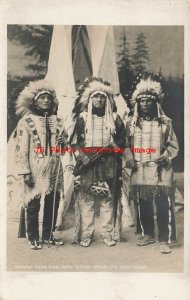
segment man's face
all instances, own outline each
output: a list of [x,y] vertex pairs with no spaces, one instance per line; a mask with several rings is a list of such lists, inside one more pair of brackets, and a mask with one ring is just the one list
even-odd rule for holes
[[154,107],[155,104],[153,100],[149,98],[145,98],[141,99],[139,103],[140,109],[142,113],[147,114],[151,113],[153,111]]
[[105,106],[106,100],[106,96],[98,93],[96,94],[92,97],[92,101],[93,107],[98,108],[104,108]]
[[41,95],[37,98],[36,103],[36,104],[40,110],[48,111],[51,108],[52,104],[52,96],[50,94],[46,93],[45,93]]

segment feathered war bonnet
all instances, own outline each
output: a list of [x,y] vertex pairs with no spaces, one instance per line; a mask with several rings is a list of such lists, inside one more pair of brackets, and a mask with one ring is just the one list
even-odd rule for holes
[[145,97],[147,97],[153,100],[154,100],[160,104],[162,103],[163,98],[164,94],[162,88],[161,82],[162,78],[157,75],[155,75],[152,73],[145,72],[145,73],[139,75],[136,80],[135,84],[135,88],[132,93],[131,102],[136,102]]
[[86,140],[88,141],[92,140],[93,134],[92,109],[93,105],[92,100],[94,94],[99,93],[105,95],[106,99],[105,110],[105,121],[107,125],[107,129],[110,130],[111,134],[115,134],[115,125],[113,116],[113,112],[116,112],[117,110],[113,95],[113,91],[111,87],[109,82],[105,81],[104,82],[102,78],[97,77],[93,77],[90,79],[85,79],[84,84],[79,87],[78,91],[78,95],[76,99],[75,104],[73,111],[74,115],[74,119],[75,119],[82,113],[86,115],[85,118],[85,128]]
[[51,83],[43,79],[44,80],[33,81],[29,82],[29,83],[22,91],[19,95],[16,102],[16,115],[20,117],[27,115],[36,111],[35,105],[35,101],[37,100],[39,96],[45,93],[51,94],[52,98],[52,114],[56,113],[58,106],[58,100],[57,100],[55,91]]
[[138,117],[138,103],[144,98],[148,98],[156,102],[157,108],[157,116],[159,121],[164,123],[168,121],[169,119],[164,113],[162,109],[161,110],[161,106],[164,96],[164,94],[162,86],[162,79],[159,75],[155,75],[152,73],[144,72],[143,74],[139,74],[133,86],[132,85],[132,90],[130,94],[131,95],[130,99],[130,103],[134,110],[132,119],[131,124],[130,135],[134,135],[134,128],[135,128]]
[[106,94],[108,98],[111,105],[112,112],[116,112],[117,111],[115,102],[113,96],[114,94],[109,82],[107,81],[103,81],[103,79],[98,77],[90,77],[92,78],[87,78],[84,80],[84,84],[79,87],[78,89],[74,107],[73,112],[76,116],[83,112],[87,111],[88,110],[88,106],[89,100],[91,96],[93,93],[98,91]]

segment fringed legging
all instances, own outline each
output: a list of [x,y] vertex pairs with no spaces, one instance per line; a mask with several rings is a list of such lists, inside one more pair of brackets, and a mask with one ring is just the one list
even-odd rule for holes
[[[159,242],[166,242],[170,243],[176,240],[176,231],[174,211],[173,204],[171,197],[162,193],[155,196],[155,202],[157,219],[158,231],[158,238]],[[155,235],[154,228],[154,203],[153,198],[148,199],[144,199],[140,198],[135,204],[136,208],[136,233],[141,233],[144,235],[148,235],[152,237]]]

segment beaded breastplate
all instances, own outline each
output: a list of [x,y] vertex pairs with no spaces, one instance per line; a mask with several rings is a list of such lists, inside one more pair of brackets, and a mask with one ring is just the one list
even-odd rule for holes
[[86,139],[85,138],[85,143],[86,147],[104,147],[108,145],[110,143],[111,137],[110,129],[108,127],[105,120],[105,117],[99,117],[96,115],[92,115],[92,125],[91,134],[88,140]]
[[[140,162],[153,161],[159,157],[160,155],[160,149],[162,136],[162,132],[161,125],[160,127],[158,121],[152,120],[154,121],[141,120],[141,125],[142,129],[137,126],[135,127],[134,138],[134,150],[133,148],[134,156],[135,160]],[[154,151],[150,150],[154,149]]]

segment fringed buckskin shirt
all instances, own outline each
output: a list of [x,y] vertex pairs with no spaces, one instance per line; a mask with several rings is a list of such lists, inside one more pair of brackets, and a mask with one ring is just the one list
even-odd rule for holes
[[[27,203],[37,195],[48,194],[54,190],[55,186],[56,176],[58,176],[58,181],[57,190],[61,191],[63,184],[63,173],[61,163],[60,166],[59,174],[57,174],[58,170],[59,160],[59,155],[52,151],[50,151],[51,147],[55,147],[57,142],[58,135],[64,132],[64,128],[63,121],[55,115],[48,116],[47,119],[46,117],[30,114],[21,119],[18,123],[16,131],[17,140],[16,153],[16,159],[18,166],[18,175],[32,174],[34,185],[33,187],[29,187],[25,184],[24,191],[24,202]],[[47,133],[47,121],[48,123],[48,136]],[[40,147],[44,147],[42,151],[40,151]]]
[[[131,137],[130,134],[131,118],[128,122],[126,128],[126,148],[124,156],[126,161],[126,163],[133,160],[137,161],[137,168],[132,168],[131,179],[131,193],[133,199],[138,191],[140,197],[147,198],[154,195],[162,190],[166,194],[170,194],[172,189],[173,181],[173,177],[172,160],[177,156],[179,148],[176,136],[172,127],[172,124],[170,119],[164,116],[161,122],[156,121],[155,119],[151,121],[140,120],[141,127],[136,124],[135,128],[134,133]],[[168,159],[168,164],[160,167],[154,162],[160,155],[165,155]],[[152,145],[154,145],[155,152],[146,154],[146,148],[152,148]],[[141,151],[144,147],[145,152]]]

